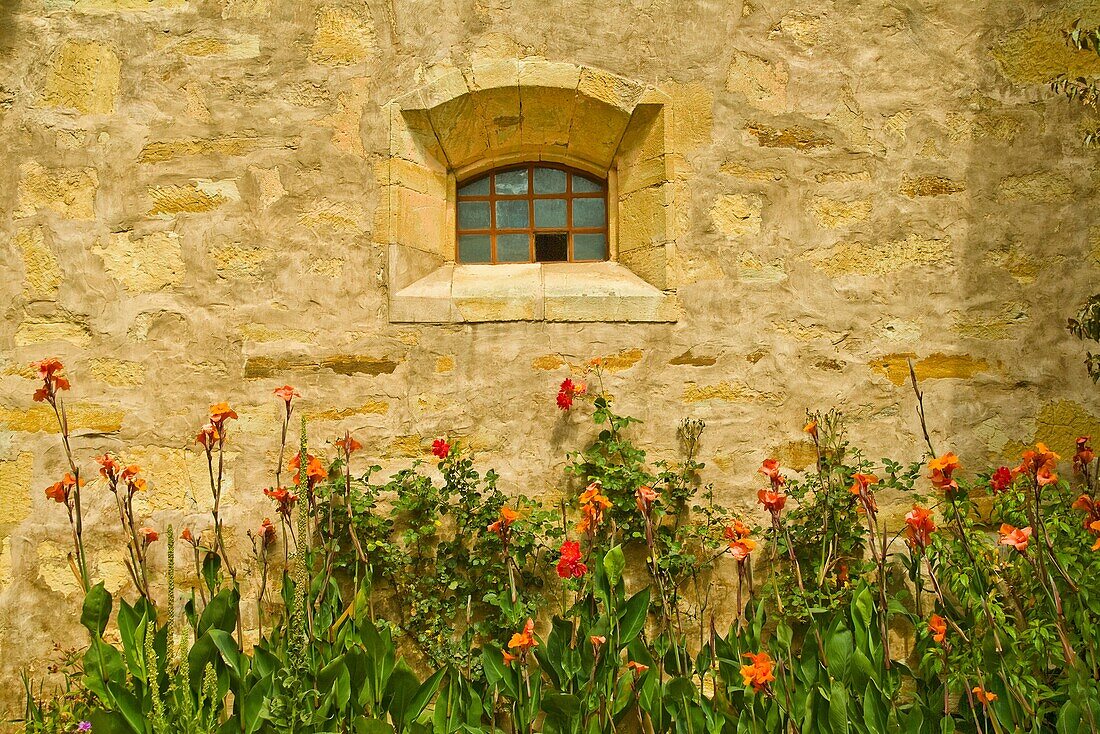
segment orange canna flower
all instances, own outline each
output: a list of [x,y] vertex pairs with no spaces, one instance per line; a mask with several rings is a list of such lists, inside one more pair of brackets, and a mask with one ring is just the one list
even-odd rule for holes
[[953,473],[962,466],[954,452],[950,452],[929,461],[928,466],[930,473],[929,478],[935,488],[946,491],[953,491],[958,489],[957,481],[953,477]]
[[649,670],[649,666],[631,660],[626,664],[627,669],[631,670],[635,677],[636,678],[640,676]]
[[778,460],[773,458],[768,458],[763,461],[761,466],[757,471],[768,478],[774,491],[778,490],[785,482],[784,477],[780,474]]
[[1036,481],[1041,486],[1048,486],[1057,482],[1058,481],[1058,477],[1057,473],[1053,472],[1049,465],[1041,466],[1036,473]]
[[68,492],[63,483],[59,481],[50,486],[45,489],[45,496],[60,504],[63,504],[67,503],[68,497]]
[[348,456],[355,451],[362,448],[362,444],[356,440],[347,433],[346,432],[344,438],[340,439],[335,442],[335,445]]
[[195,540],[192,532],[190,528],[185,528],[181,534],[181,539],[191,544],[195,544]]
[[758,500],[768,511],[774,515],[778,515],[785,505],[787,494],[769,490],[759,490],[758,495]]
[[933,614],[928,622],[928,628],[934,641],[941,644],[944,642],[946,636],[947,628],[946,622],[944,618],[937,614]]
[[509,507],[505,506],[501,508],[499,519],[486,528],[491,532],[499,534],[503,536],[508,529],[520,516],[519,512]]
[[291,511],[298,499],[297,495],[286,488],[267,488],[263,490],[265,495],[275,501],[277,512],[283,517],[288,520],[290,519]]
[[743,678],[743,684],[747,686],[751,685],[755,693],[766,689],[771,681],[775,680],[773,672],[773,662],[766,650],[759,653],[744,653],[743,657],[751,661],[749,665],[742,665],[740,671]]
[[265,518],[259,527],[258,537],[261,539],[262,547],[266,548],[274,544],[276,540],[276,530],[272,522],[269,518]]
[[514,655],[510,653],[506,650],[502,650],[503,661],[505,665],[511,665],[514,661],[518,660],[518,656]]
[[121,470],[121,466],[108,452],[103,455],[95,458],[95,460],[101,467],[99,471],[100,475],[112,483],[117,481]]
[[607,497],[600,492],[601,486],[598,482],[592,482],[579,497],[579,501],[582,505],[594,503],[599,505],[606,509],[611,507],[611,504]]
[[159,534],[152,528],[147,527],[140,529],[139,534],[144,545],[148,545],[153,542],[157,541],[159,538]]
[[1032,531],[1030,526],[1023,528],[1018,528],[1006,523],[1001,525],[999,532],[1000,536],[999,543],[1005,545],[1013,547],[1020,552],[1025,552],[1029,544]]
[[870,488],[879,482],[878,477],[872,474],[855,473],[853,476],[854,483],[849,491],[854,495],[859,498],[865,510],[872,512],[878,512],[877,503]]
[[912,510],[905,517],[907,541],[911,547],[922,549],[926,548],[930,541],[931,533],[937,529],[933,520],[931,511],[918,505],[914,505]]
[[606,643],[606,637],[601,635],[590,635],[590,641],[594,648],[599,649],[602,645]]
[[658,498],[656,493],[650,486],[640,486],[636,493],[636,504],[640,512],[649,516],[653,502]]
[[[1088,525],[1088,529],[1092,532],[1097,534],[1100,536],[1100,520],[1092,522]],[[1100,550],[1100,538],[1099,536],[1097,540],[1091,548],[1091,550],[1095,551]]]
[[816,441],[818,437],[818,426],[816,421],[812,420],[803,426],[803,431],[812,437]]
[[1060,456],[1049,449],[1045,444],[1040,442],[1036,444],[1034,451],[1030,450],[1023,452],[1020,463],[1014,471],[1018,475],[1036,476],[1044,467],[1050,470],[1054,469],[1056,463]]
[[200,444],[209,451],[220,439],[220,433],[217,427],[212,423],[208,423],[201,429],[196,438],[196,443]]
[[743,538],[729,543],[731,554],[738,562],[744,562],[755,548],[757,544],[750,538]]
[[1073,467],[1075,472],[1079,473],[1083,473],[1095,458],[1095,454],[1089,443],[1091,436],[1083,436],[1076,439],[1076,451],[1073,460]]
[[221,402],[210,407],[210,419],[212,424],[219,428],[224,424],[225,420],[238,418],[237,413],[229,407],[228,402]]
[[539,642],[533,637],[534,622],[529,617],[522,631],[514,634],[509,642],[508,649],[517,650],[522,654],[537,646]]
[[731,541],[740,539],[746,537],[751,534],[751,530],[739,520],[735,520],[731,525],[727,526],[724,530],[724,536],[726,540]]
[[293,398],[301,396],[296,389],[289,385],[284,385],[284,386],[277,388],[272,393],[286,402],[288,408]]
[[612,506],[610,500],[600,492],[600,482],[592,482],[580,496],[579,500],[581,505],[582,518],[577,527],[577,531],[583,533],[593,532],[602,522],[604,511]]
[[999,697],[995,694],[987,691],[983,688],[979,686],[975,686],[972,690],[978,700],[985,705],[994,702]]
[[53,401],[57,391],[62,390],[67,390],[71,387],[68,379],[58,373],[65,368],[58,358],[50,357],[30,365],[35,368],[43,381],[43,386],[37,389],[32,397],[35,402]]
[[[306,477],[309,489],[313,487],[320,481],[327,479],[328,474],[318,457],[310,454],[307,457]],[[296,453],[288,463],[288,469],[296,471],[292,481],[301,485],[300,470],[301,462],[300,453]]]

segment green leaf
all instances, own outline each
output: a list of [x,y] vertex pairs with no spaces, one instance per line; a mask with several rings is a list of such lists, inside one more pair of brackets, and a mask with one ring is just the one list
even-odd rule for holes
[[1081,710],[1071,701],[1067,701],[1059,710],[1056,722],[1056,730],[1057,734],[1077,734],[1080,728],[1081,720]]
[[843,684],[837,680],[831,682],[830,692],[828,696],[829,702],[829,718],[830,728],[833,734],[847,734],[849,725],[848,708],[848,694]]
[[199,619],[196,636],[201,636],[208,630],[212,628],[222,630],[226,632],[232,632],[236,625],[236,617],[239,600],[239,592],[233,588],[220,591],[212,598],[203,611]]
[[603,561],[603,567],[607,576],[610,587],[614,589],[620,581],[625,565],[625,558],[621,546],[617,545],[606,552]]
[[90,631],[94,637],[102,634],[106,627],[112,610],[112,596],[105,588],[104,582],[100,582],[90,589],[85,597],[80,621],[82,625]]
[[650,600],[650,588],[647,586],[632,596],[626,603],[619,620],[619,644],[621,648],[626,646],[640,634],[646,623]]

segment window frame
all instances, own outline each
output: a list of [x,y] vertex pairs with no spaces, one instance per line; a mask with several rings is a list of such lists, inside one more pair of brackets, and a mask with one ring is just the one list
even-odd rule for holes
[[[456,264],[480,264],[484,265],[513,264],[586,263],[606,262],[612,260],[608,179],[576,167],[545,161],[530,161],[501,166],[455,181],[455,226],[454,257]],[[496,226],[496,201],[528,201],[528,226],[524,228],[501,228]],[[602,227],[573,227],[573,203],[574,199],[598,199],[603,201],[604,218]],[[500,261],[497,256],[497,236],[508,234],[527,234],[529,238],[529,259],[525,261]],[[566,227],[535,227],[535,200],[566,200]],[[567,260],[536,260],[536,235],[541,234],[563,233],[567,235]],[[490,227],[481,229],[464,229],[460,228],[458,211],[462,202],[488,202],[490,214]],[[464,262],[460,256],[460,238],[464,235],[487,235],[490,239],[490,260],[486,262]],[[574,259],[574,238],[575,234],[604,234],[606,257],[595,259]],[[548,168],[567,172],[565,192],[536,194],[534,190],[534,171],[539,168]],[[526,194],[496,194],[495,178],[497,174],[519,170],[527,170],[528,185]],[[489,193],[484,195],[460,194],[463,187],[482,179],[489,179]],[[573,179],[575,175],[597,184],[600,190],[593,192],[573,192]]]

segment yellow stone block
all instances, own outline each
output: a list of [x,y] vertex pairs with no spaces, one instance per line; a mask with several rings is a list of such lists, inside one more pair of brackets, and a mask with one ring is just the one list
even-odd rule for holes
[[121,12],[146,11],[164,9],[179,9],[187,6],[189,0],[76,0],[72,7],[73,12],[92,14],[104,14]]
[[266,265],[274,256],[274,251],[269,248],[257,246],[247,246],[240,243],[230,243],[212,247],[210,253],[215,265],[219,277],[231,280],[258,277],[262,274]]
[[68,557],[73,551],[71,544],[64,545],[48,540],[39,543],[36,549],[38,568],[38,575],[44,584],[53,591],[68,597],[77,594],[81,591],[80,584],[69,562]]
[[[125,413],[120,409],[86,403],[73,403],[66,406],[70,432],[83,431],[92,431],[102,433],[111,433],[120,430]],[[0,406],[0,427],[10,431],[60,433],[57,419],[52,408],[46,404],[39,403],[24,409],[5,406]]]
[[232,201],[236,201],[240,199],[235,182],[229,181],[216,182],[212,181],[197,181],[187,184],[173,184],[153,187],[148,192],[153,205],[148,212],[150,216],[171,216],[182,213],[193,213],[210,211]]
[[86,114],[108,114],[114,111],[116,96],[119,90],[121,65],[118,57],[110,47],[98,42],[71,40],[64,42],[54,55],[47,74],[43,95],[43,102],[50,107],[70,108]]
[[95,218],[94,205],[99,183],[97,172],[92,168],[48,169],[33,161],[20,164],[16,209],[14,213],[15,218],[31,216],[42,210],[52,211],[68,219],[89,220]]
[[333,6],[325,6],[318,10],[315,17],[315,33],[309,54],[310,61],[329,66],[347,66],[365,61],[377,51],[377,44],[374,27],[369,17],[348,8]]
[[372,400],[360,405],[348,408],[306,412],[307,421],[332,421],[366,415],[386,415],[390,407],[388,402],[380,400]]
[[605,370],[612,373],[619,372],[629,368],[633,366],[641,360],[643,356],[643,350],[636,348],[632,348],[596,358],[593,362],[598,360],[598,364]]
[[859,222],[866,221],[870,216],[872,208],[872,203],[870,199],[843,200],[826,197],[815,197],[811,206],[811,210],[817,220],[823,227],[832,228],[846,227]]
[[[135,497],[137,508],[144,514],[165,510],[185,510],[198,508],[206,510],[212,499],[208,466],[204,451],[157,446],[137,446],[125,449],[122,456],[126,464],[138,464],[142,469],[142,475],[148,480],[148,489]],[[236,452],[227,452],[226,461],[230,469],[223,477],[223,492],[228,493],[233,490],[232,469],[237,456]]]
[[299,215],[297,220],[299,224],[315,230],[358,233],[364,230],[361,221],[363,213],[346,202],[334,201],[324,198]]
[[[1037,20],[1007,34],[1002,41],[993,48],[993,56],[1000,63],[1003,73],[1019,84],[1046,84],[1061,75],[1071,78],[1100,76],[1100,59],[1094,52],[1077,50],[1067,43],[1064,34],[1077,17],[1073,12],[1059,8],[1054,11],[1043,15]],[[1051,2],[1051,8],[1059,5]]]
[[100,381],[116,387],[131,387],[143,384],[145,377],[146,367],[142,362],[104,358],[95,358],[89,361],[89,371],[94,378]]
[[620,254],[636,249],[658,245],[668,240],[670,236],[668,225],[670,187],[665,185],[652,187],[633,192],[620,199],[618,226],[618,245]]
[[850,275],[887,275],[910,267],[921,266],[941,268],[955,265],[950,238],[934,239],[912,233],[904,239],[873,243],[857,242],[842,242],[832,247],[821,250],[809,256],[816,268],[831,276]]
[[712,206],[710,214],[715,227],[720,233],[729,237],[742,237],[759,235],[761,231],[762,219],[761,215],[764,199],[760,194],[728,194],[719,197]]
[[33,464],[34,456],[29,452],[19,452],[14,460],[0,461],[0,527],[7,525],[14,525],[24,520],[30,513],[32,505],[31,501]]
[[1002,202],[1025,202],[1058,203],[1071,200],[1075,191],[1074,185],[1066,173],[1052,172],[1039,172],[1003,178],[997,187],[997,196]]
[[898,191],[904,195],[911,197],[922,197],[948,195],[964,191],[966,187],[964,183],[940,176],[904,176]]
[[765,59],[735,49],[727,70],[726,91],[742,95],[750,105],[772,113],[781,113],[787,108],[787,86],[789,79],[789,73],[785,64],[769,62]]
[[15,334],[15,343],[19,346],[27,346],[56,341],[65,341],[81,346],[85,346],[92,340],[87,324],[82,318],[63,314],[57,316],[31,317],[24,319],[19,325]]
[[773,402],[777,399],[774,394],[765,393],[751,387],[742,380],[731,380],[708,385],[700,385],[694,382],[689,382],[685,384],[682,401],[688,403],[694,403],[708,401],[717,401],[734,403],[753,402]]
[[176,158],[203,155],[240,156],[261,148],[285,145],[269,138],[264,138],[253,135],[224,135],[210,138],[201,138],[171,141],[154,142],[144,145],[138,157],[138,163],[156,163],[168,161]]
[[699,82],[692,82],[687,84],[671,84],[664,88],[671,98],[672,118],[672,143],[675,150],[683,153],[710,144],[712,139],[714,95],[708,86]]
[[455,370],[456,363],[454,355],[445,355],[437,358],[435,368],[435,372],[439,374],[449,373]]
[[548,354],[533,359],[531,364],[533,369],[538,370],[550,371],[558,369],[566,363],[561,356],[556,354]]
[[30,300],[55,299],[63,277],[54,251],[46,244],[43,227],[19,229],[15,236],[14,242],[22,257],[24,269],[24,297]]
[[1035,441],[1046,443],[1049,447],[1065,459],[1071,458],[1075,450],[1075,439],[1080,436],[1090,436],[1094,439],[1100,438],[1100,419],[1077,402],[1066,400],[1048,402],[1040,410],[1036,418],[1036,428]]
[[179,234],[173,231],[161,231],[134,238],[130,232],[111,233],[106,245],[98,244],[91,250],[102,259],[106,270],[113,278],[121,283],[127,291],[139,293],[150,293],[179,285],[185,274],[185,268]]
[[968,379],[980,373],[991,371],[991,367],[986,360],[968,355],[946,355],[942,353],[936,353],[918,360],[914,353],[898,353],[886,355],[867,364],[870,368],[886,377],[895,385],[901,385],[910,380],[908,361],[913,359],[913,368],[918,380],[951,378]]

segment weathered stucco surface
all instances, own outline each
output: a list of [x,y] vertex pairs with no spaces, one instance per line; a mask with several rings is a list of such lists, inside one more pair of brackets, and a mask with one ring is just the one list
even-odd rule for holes
[[[975,466],[1043,439],[1065,455],[1077,432],[1100,433],[1100,405],[1080,366],[1080,349],[1061,328],[1074,305],[1094,288],[1099,258],[1095,156],[1080,144],[1087,119],[1044,85],[1058,73],[1100,75],[1100,58],[1066,49],[1059,32],[1078,16],[1100,19],[1098,3],[986,0],[560,2],[553,11],[533,0],[23,0],[0,7],[0,211],[0,691],[4,704],[17,703],[21,667],[40,675],[51,643],[80,644],[64,514],[41,493],[62,471],[56,428],[33,394],[32,359],[60,356],[73,380],[71,417],[81,461],[108,449],[144,466],[151,485],[144,507],[155,526],[201,524],[209,501],[202,460],[190,443],[210,403],[228,399],[242,416],[231,439],[236,453],[226,511],[240,550],[246,529],[270,512],[261,494],[277,444],[278,408],[270,390],[288,381],[299,388],[317,445],[349,428],[386,467],[403,466],[446,432],[478,448],[512,491],[546,493],[560,488],[563,456],[590,435],[586,416],[556,411],[554,389],[573,364],[610,356],[608,383],[624,410],[645,420],[639,435],[656,456],[669,456],[679,415],[706,419],[703,458],[722,497],[751,513],[755,466],[769,453],[798,468],[811,460],[799,433],[804,409],[837,406],[849,413],[853,438],[872,456],[919,457],[906,357],[923,379],[933,438]],[[419,217],[409,226],[449,220],[435,205],[386,213],[383,181],[393,146],[386,104],[458,69],[533,57],[609,71],[664,94],[675,181],[631,195],[675,202],[663,261],[632,261],[631,268],[679,299],[675,323],[565,323],[395,324],[388,315],[386,216]],[[98,530],[111,524],[111,504],[92,487],[88,520],[94,574],[125,590],[118,539]],[[491,117],[503,137],[517,120]]]

